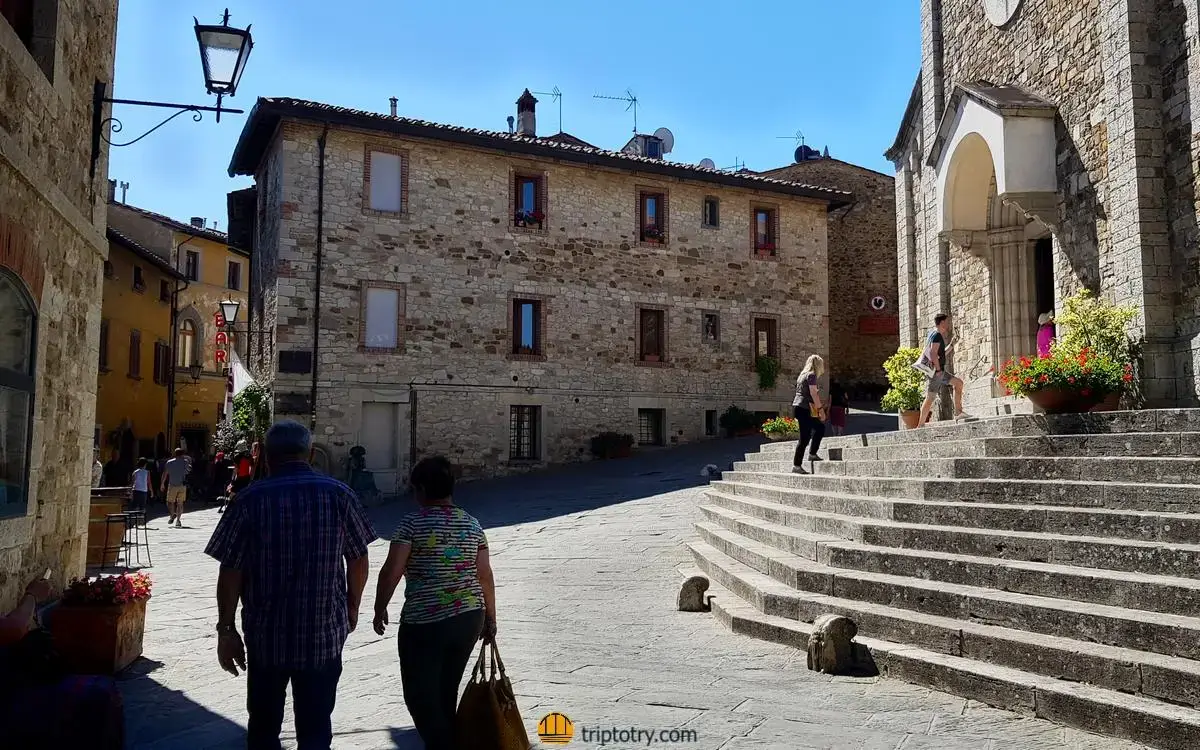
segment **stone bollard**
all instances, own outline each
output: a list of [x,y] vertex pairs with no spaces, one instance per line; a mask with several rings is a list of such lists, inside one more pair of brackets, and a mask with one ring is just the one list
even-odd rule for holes
[[817,618],[813,624],[813,629],[809,638],[807,651],[808,655],[807,664],[809,670],[836,675],[851,672],[855,665],[855,656],[852,641],[857,633],[857,625],[848,618],[833,614],[826,614]]
[[684,581],[677,600],[677,607],[679,611],[688,612],[708,612],[712,609],[705,597],[705,593],[710,585],[708,580],[702,576],[693,576]]

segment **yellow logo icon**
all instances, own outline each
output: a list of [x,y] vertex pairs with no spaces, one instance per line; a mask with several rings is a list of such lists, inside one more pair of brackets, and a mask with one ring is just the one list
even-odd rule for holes
[[541,741],[549,745],[565,745],[571,742],[574,734],[574,724],[565,714],[554,712],[543,717],[537,727],[537,732]]

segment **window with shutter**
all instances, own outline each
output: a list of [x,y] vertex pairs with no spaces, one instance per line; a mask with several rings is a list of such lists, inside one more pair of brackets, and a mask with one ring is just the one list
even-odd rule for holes
[[130,378],[140,378],[140,354],[141,336],[140,331],[134,330],[130,332],[129,349],[128,374]]
[[665,310],[641,308],[639,312],[638,334],[639,352],[639,359],[643,362],[662,362],[665,358]]

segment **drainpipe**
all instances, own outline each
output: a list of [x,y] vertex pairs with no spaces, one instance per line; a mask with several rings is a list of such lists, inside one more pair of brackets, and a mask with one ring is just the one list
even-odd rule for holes
[[314,298],[312,360],[312,374],[310,400],[310,431],[315,437],[316,431],[317,398],[319,362],[319,342],[323,245],[324,182],[325,176],[325,154],[330,123],[326,123],[318,140],[318,195],[315,260]]
[[416,462],[417,452],[416,444],[417,436],[417,400],[418,396],[415,388],[413,382],[409,382],[409,390],[410,438],[409,441],[410,446],[409,455],[410,460],[409,467],[410,472]]

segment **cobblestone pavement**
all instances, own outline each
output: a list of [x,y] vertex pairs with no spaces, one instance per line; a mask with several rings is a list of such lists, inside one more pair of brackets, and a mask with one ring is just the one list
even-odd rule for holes
[[[1133,748],[1137,746],[1080,733],[897,681],[824,677],[807,671],[802,652],[732,634],[708,615],[675,612],[674,599],[690,560],[683,548],[701,495],[700,468],[710,462],[723,466],[754,445],[745,441],[724,441],[541,475],[463,485],[457,499],[488,527],[499,587],[500,645],[531,735],[540,716],[559,710],[576,722],[576,737],[569,747],[596,748],[600,743],[582,741],[580,728],[688,729],[697,732],[697,742],[654,746],[722,750],[795,750],[810,748],[990,750],[1060,748]],[[165,529],[162,519],[151,523],[156,589],[149,607],[144,657],[123,680],[131,748],[197,750],[240,747],[245,723],[244,680],[222,673],[215,662],[215,563],[201,552],[219,516],[209,509],[186,513],[184,529]],[[403,704],[393,630],[382,639],[370,632],[374,571],[362,612],[362,627],[350,636],[334,723],[338,750],[421,748]],[[379,532],[386,534],[409,505],[404,501],[372,512]],[[376,571],[385,553],[384,541],[370,549]]]

